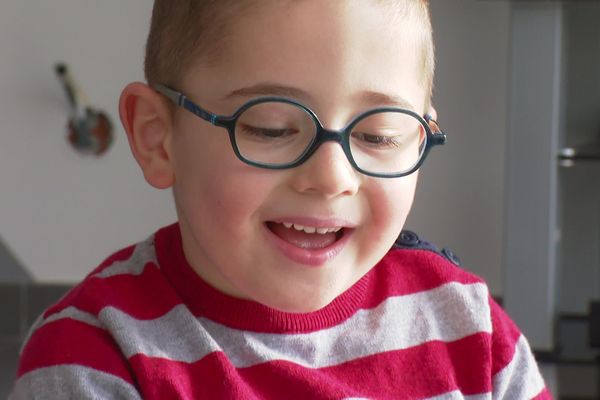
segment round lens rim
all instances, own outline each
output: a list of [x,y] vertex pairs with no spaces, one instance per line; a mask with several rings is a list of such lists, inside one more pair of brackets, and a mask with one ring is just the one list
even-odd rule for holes
[[[411,110],[395,107],[381,107],[372,109],[358,115],[351,121],[343,131],[344,137],[347,147],[347,154],[354,168],[365,175],[384,178],[394,178],[409,175],[416,171],[423,163],[430,149],[433,135],[430,127],[426,120],[419,114]],[[350,144],[350,137],[353,129],[363,120],[371,115],[386,112],[393,112],[408,115],[416,119],[425,130],[425,143],[419,155],[417,162],[404,171],[392,173],[375,172],[363,169],[358,164],[353,156]]]
[[[234,152],[238,158],[247,164],[260,168],[273,169],[287,169],[292,168],[303,163],[307,154],[313,146],[318,137],[317,133],[321,125],[315,113],[308,107],[294,100],[283,97],[275,97],[271,96],[254,99],[244,104],[239,108],[235,112],[231,117],[227,118],[226,125]],[[243,155],[240,150],[236,139],[235,130],[239,119],[242,114],[249,109],[257,105],[272,102],[289,104],[304,111],[312,120],[314,127],[314,135],[307,147],[296,159],[289,163],[281,164],[272,164],[255,161]]]
[[[318,125],[315,121],[315,117],[308,108],[291,101],[259,101],[245,107],[237,116],[233,128],[236,146],[244,158],[258,164],[269,166],[288,165],[302,159],[317,139]],[[292,138],[293,148],[288,146],[287,150],[295,150],[287,154],[293,161],[278,162],[264,161],[279,151],[276,140],[270,141],[264,141],[262,147],[250,139],[244,133],[244,127],[248,125],[264,126],[266,128],[272,125],[267,121],[261,125],[260,111],[261,105],[266,107],[266,115],[277,114],[284,123],[281,127],[287,126],[295,128],[299,134]],[[256,110],[259,116],[259,121],[252,116],[244,117],[252,113]],[[283,144],[280,140],[278,144]],[[277,147],[269,147],[273,145]]]

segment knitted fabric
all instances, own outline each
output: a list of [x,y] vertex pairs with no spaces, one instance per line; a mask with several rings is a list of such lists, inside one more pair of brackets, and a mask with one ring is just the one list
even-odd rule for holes
[[501,308],[491,299],[483,280],[457,267],[432,250],[394,247],[369,273],[323,309],[307,314],[284,313],[254,302],[229,297],[208,285],[190,268],[183,254],[179,228],[177,224],[161,229],[148,240],[115,253],[37,320],[23,349],[12,399],[44,398],[211,399],[546,399],[550,397],[525,338]]

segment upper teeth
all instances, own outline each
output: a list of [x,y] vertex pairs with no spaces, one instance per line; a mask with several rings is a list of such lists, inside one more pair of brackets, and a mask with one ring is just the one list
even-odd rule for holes
[[287,222],[283,222],[283,225],[287,228],[293,228],[299,231],[303,231],[307,233],[315,233],[323,234],[333,232],[337,232],[343,228],[341,227],[330,227],[332,228],[318,227],[320,228],[314,227],[306,226],[298,224],[295,224]]

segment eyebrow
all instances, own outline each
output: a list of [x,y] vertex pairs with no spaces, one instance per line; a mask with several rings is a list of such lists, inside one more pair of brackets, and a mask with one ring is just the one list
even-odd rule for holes
[[229,99],[235,97],[244,97],[267,96],[275,96],[290,97],[304,99],[312,99],[309,93],[299,88],[271,83],[260,83],[255,85],[238,89],[233,91],[226,95],[225,99]]
[[400,96],[386,94],[384,93],[372,91],[363,91],[358,94],[358,98],[363,102],[375,106],[382,105],[389,106],[393,106],[414,111],[413,105],[407,100]]
[[[255,85],[234,90],[225,96],[224,100],[236,97],[276,96],[287,97],[298,99],[305,101],[311,101],[313,98],[309,93],[302,89],[296,87],[283,85],[272,83],[260,83]],[[366,90],[356,94],[355,98],[362,104],[366,104],[370,106],[393,106],[414,111],[414,108],[410,102],[400,96],[391,95],[370,90]]]

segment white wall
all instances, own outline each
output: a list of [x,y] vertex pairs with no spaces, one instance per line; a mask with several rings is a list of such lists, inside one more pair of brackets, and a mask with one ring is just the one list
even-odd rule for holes
[[463,266],[485,278],[493,294],[501,296],[503,289],[503,242],[504,226],[505,142],[507,131],[507,123],[510,21],[510,2],[500,1],[451,0],[432,0],[431,8],[437,51],[436,87],[434,101],[441,126],[450,135],[447,145],[432,152],[422,171],[414,208],[406,225],[437,245],[451,248],[462,260]]
[[[169,193],[153,190],[145,182],[129,153],[126,138],[118,121],[117,102],[120,91],[127,82],[142,79],[142,63],[145,37],[152,3],[146,0],[69,0],[35,1],[3,0],[0,15],[0,196],[0,236],[37,280],[50,281],[78,281],[112,251],[144,237],[156,228],[175,219]],[[56,61],[66,61],[92,102],[109,113],[114,122],[116,141],[111,151],[102,158],[85,158],[74,152],[66,141],[67,103],[63,90],[54,75],[53,66]]]
[[[0,17],[0,53],[2,57],[0,72],[0,235],[37,279],[47,281],[77,281],[111,251],[139,239],[175,218],[168,192],[157,192],[145,183],[130,155],[117,115],[117,98],[122,87],[129,81],[142,79],[142,55],[151,5],[149,0],[55,0],[51,2],[4,0]],[[465,266],[486,278],[494,294],[502,293],[503,203],[509,24],[509,6],[507,2],[482,2],[474,0],[432,0],[432,9],[438,53],[435,101],[442,125],[450,135],[450,144],[433,152],[422,172],[414,210],[406,226],[442,246],[449,246],[461,256]],[[114,119],[117,139],[113,149],[103,158],[82,158],[65,143],[66,102],[61,88],[53,74],[53,63],[59,60],[68,62],[92,101],[109,112]]]

